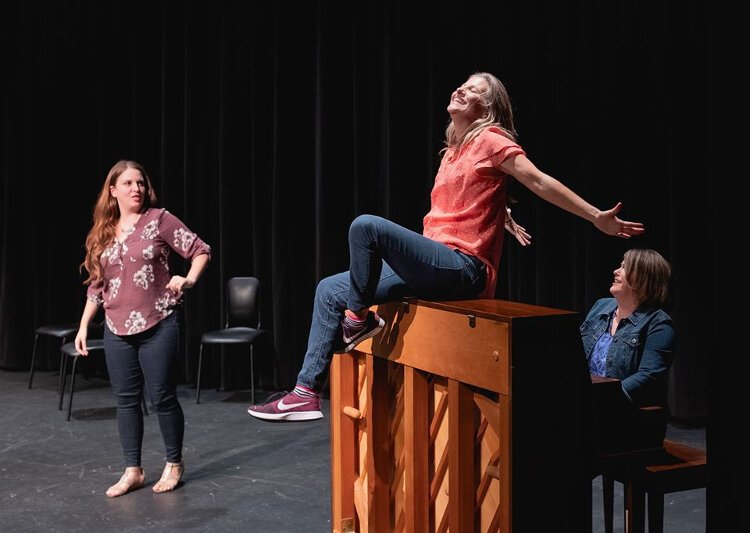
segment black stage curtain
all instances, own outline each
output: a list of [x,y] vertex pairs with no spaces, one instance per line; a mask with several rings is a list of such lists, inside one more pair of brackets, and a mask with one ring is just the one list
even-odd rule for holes
[[[602,209],[623,201],[622,218],[645,222],[647,235],[627,241],[604,236],[591,225],[548,204],[517,184],[512,189],[515,218],[533,234],[533,245],[525,249],[507,239],[497,297],[578,311],[583,315],[597,298],[607,296],[613,270],[628,247],[655,247],[673,263],[678,287],[672,312],[679,331],[679,354],[673,366],[670,403],[673,416],[693,422],[706,416],[706,366],[713,348],[706,322],[713,309],[714,260],[705,256],[712,238],[704,221],[705,192],[686,184],[706,181],[705,46],[702,3],[604,2],[554,3],[497,1],[434,2],[429,10],[417,10],[402,2],[307,2],[296,4],[245,2],[176,2],[21,0],[1,2],[0,153],[0,368],[28,369],[34,328],[42,324],[78,320],[85,298],[79,266],[94,202],[109,167],[120,158],[134,158],[148,169],[161,202],[213,247],[213,261],[198,287],[186,297],[187,332],[182,382],[194,383],[200,333],[224,325],[224,285],[231,276],[254,275],[262,281],[264,324],[272,333],[259,353],[260,386],[273,390],[292,386],[303,359],[316,282],[348,267],[348,224],[361,213],[379,214],[420,232],[448,117],[445,108],[452,90],[478,69],[493,72],[505,82],[513,99],[521,144],[535,163]],[[226,388],[248,388],[247,360],[239,355],[225,358]],[[219,374],[215,371],[204,383],[212,385]]]
[[[514,1],[432,2],[429,10],[417,10],[405,2],[345,2],[321,0],[293,4],[231,1],[0,0],[0,369],[27,370],[36,326],[78,320],[85,298],[79,266],[92,207],[108,169],[119,158],[132,158],[147,166],[162,203],[213,246],[214,258],[202,281],[186,298],[187,339],[181,381],[194,384],[200,333],[223,325],[225,281],[232,276],[255,275],[263,284],[264,324],[272,333],[259,351],[259,385],[267,389],[292,387],[304,354],[316,281],[348,267],[347,228],[355,215],[374,212],[420,232],[439,158],[450,92],[476,70],[492,71],[505,82],[513,99],[521,143],[536,164],[603,209],[624,202],[623,218],[645,222],[647,235],[628,241],[605,237],[590,225],[543,202],[521,186],[513,186],[515,217],[533,233],[533,245],[524,249],[507,239],[496,297],[578,311],[582,316],[596,299],[607,295],[613,271],[627,247],[655,247],[674,264],[677,292],[672,311],[679,331],[679,352],[671,374],[670,409],[675,418],[700,424],[706,416],[712,475],[708,500],[709,526],[737,518],[738,503],[731,495],[740,481],[728,458],[739,443],[726,434],[739,374],[719,361],[732,354],[732,336],[718,336],[718,319],[736,279],[722,274],[734,261],[716,243],[714,201],[700,184],[708,182],[706,106],[706,11],[702,2],[556,2]],[[223,373],[226,389],[249,387],[246,358],[229,353],[222,374],[216,363],[204,382],[214,387]],[[49,345],[45,364],[54,368],[58,359]]]

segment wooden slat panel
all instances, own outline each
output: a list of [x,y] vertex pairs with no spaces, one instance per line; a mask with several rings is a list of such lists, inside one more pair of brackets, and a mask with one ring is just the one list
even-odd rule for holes
[[410,367],[404,367],[404,416],[405,444],[404,442],[406,484],[405,491],[406,507],[405,512],[406,524],[406,530],[415,533],[428,531],[429,525],[429,474],[428,470],[429,448],[429,394],[430,390],[428,380],[421,372]]
[[472,392],[464,385],[454,380],[449,380],[448,390],[449,402],[449,530],[459,532],[474,532],[475,514],[475,478],[474,437],[475,427],[474,405]]
[[445,523],[445,529],[448,523],[448,505],[449,501],[448,488],[449,422],[448,407],[448,383],[443,377],[431,379],[431,395],[433,399],[432,412],[432,419],[430,425],[430,462],[431,482],[430,487],[431,517],[430,522],[436,524],[438,531],[442,526],[438,525]]
[[405,480],[406,476],[405,441],[405,426],[404,367],[388,362],[388,368],[389,398],[391,399],[390,410],[390,433],[389,437],[390,463],[390,472],[389,477],[390,489],[391,521],[394,533],[403,530],[405,522]]
[[[474,300],[462,302],[427,302],[411,300],[406,304],[392,303],[379,306],[377,311],[388,319],[383,333],[357,346],[358,367],[351,373],[361,381],[348,416],[342,420],[336,389],[342,385],[332,376],[341,369],[331,369],[331,418],[334,531],[341,531],[344,506],[352,507],[337,492],[352,490],[355,504],[355,526],[358,531],[499,531],[511,533],[514,519],[518,530],[555,531],[562,524],[582,532],[591,516],[581,511],[583,498],[590,496],[590,480],[582,478],[583,468],[575,453],[585,448],[580,442],[582,389],[590,380],[577,380],[580,345],[574,312],[492,300]],[[544,445],[538,437],[542,430],[523,419],[543,411],[556,413],[549,427],[569,439],[566,456],[572,459],[569,465],[538,452]],[[562,491],[545,490],[556,495],[548,513],[539,513],[530,497],[541,479],[549,481],[550,471]],[[335,448],[344,445],[344,421],[354,424],[355,438],[345,437],[353,448],[353,460]],[[426,386],[428,402],[420,406],[418,389]],[[352,471],[345,487],[340,480],[344,471]]]
[[512,450],[511,446],[512,440],[511,397],[502,395],[499,398],[499,407],[498,411],[499,421],[499,451],[500,491],[499,501],[501,502],[499,511],[500,517],[499,521],[500,525],[500,531],[506,532],[511,532],[512,516],[512,494],[511,490],[512,484]]
[[356,441],[358,445],[356,459],[358,476],[354,484],[354,501],[357,514],[357,532],[367,533],[369,529],[369,499],[367,478],[368,470],[367,466],[370,459],[368,454],[367,419],[369,391],[369,385],[367,369],[367,354],[354,350],[356,361],[358,377],[356,394],[360,416],[357,425]]
[[476,510],[477,530],[484,532],[497,532],[501,514],[501,508],[507,508],[507,502],[500,500],[500,482],[501,476],[499,467],[500,457],[500,435],[499,431],[500,419],[497,395],[488,396],[478,391],[474,391],[474,401],[477,406],[481,417],[481,421],[476,437],[476,460],[477,468],[481,476],[476,493]]
[[357,422],[343,413],[343,407],[356,405],[357,377],[355,356],[351,354],[338,354],[333,357],[330,370],[331,394],[330,398],[332,474],[332,531],[343,533],[354,530],[356,512],[355,511],[353,486],[357,476],[355,463],[357,454],[356,435]]
[[389,476],[390,463],[389,442],[389,426],[388,363],[382,359],[367,355],[366,360],[366,367],[368,387],[366,422],[368,457],[367,466],[368,518],[369,532],[387,532],[391,530],[390,517],[391,519]]

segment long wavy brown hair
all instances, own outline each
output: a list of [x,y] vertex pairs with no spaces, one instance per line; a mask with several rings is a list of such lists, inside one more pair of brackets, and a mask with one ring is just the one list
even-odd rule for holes
[[488,90],[482,96],[482,104],[486,109],[486,113],[474,122],[469,127],[460,138],[456,133],[454,123],[450,121],[445,133],[445,147],[442,151],[452,148],[458,148],[472,140],[488,127],[493,126],[500,128],[509,139],[517,141],[517,133],[515,128],[511,101],[507,90],[501,81],[492,74],[485,72],[475,72],[469,78],[478,77],[482,78],[488,83]]
[[93,210],[93,225],[86,238],[86,256],[80,267],[81,271],[85,268],[89,275],[84,284],[94,284],[100,281],[104,275],[100,259],[103,252],[114,240],[116,233],[116,226],[120,217],[120,211],[116,198],[112,196],[110,189],[115,185],[119,176],[129,168],[137,170],[142,174],[145,184],[143,211],[152,206],[156,205],[157,199],[150,180],[143,166],[136,162],[128,160],[120,160],[109,170]]

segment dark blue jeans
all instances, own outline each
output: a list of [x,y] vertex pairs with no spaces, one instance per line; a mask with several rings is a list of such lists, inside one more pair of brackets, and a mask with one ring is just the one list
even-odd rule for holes
[[320,388],[334,351],[343,347],[340,321],[346,308],[357,311],[379,303],[396,300],[406,296],[435,299],[467,299],[477,297],[484,289],[486,278],[485,268],[479,259],[457,251],[383,218],[370,215],[361,215],[352,222],[349,233],[350,259],[350,270],[323,279],[317,287],[307,349],[297,383],[315,390]]
[[108,328],[104,328],[104,347],[109,377],[117,403],[117,420],[126,466],[140,466],[143,434],[143,414],[140,405],[145,383],[148,398],[153,410],[157,413],[160,428],[166,451],[166,461],[181,462],[184,432],[184,416],[176,394],[177,368],[181,331],[180,311],[175,311],[149,330],[133,335],[121,336],[111,333]]

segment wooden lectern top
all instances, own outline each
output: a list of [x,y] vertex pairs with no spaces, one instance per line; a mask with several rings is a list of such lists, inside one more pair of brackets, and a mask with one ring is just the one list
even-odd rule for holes
[[510,322],[514,319],[546,316],[575,315],[576,313],[572,311],[502,300],[490,299],[478,299],[451,301],[434,301],[410,298],[403,300],[408,303],[458,313],[467,314],[503,322]]
[[511,369],[521,364],[523,358],[530,359],[529,363],[541,368],[555,368],[555,364],[546,364],[545,360],[562,356],[568,352],[560,347],[571,344],[567,341],[572,335],[574,345],[580,347],[576,312],[501,300],[481,299],[449,301],[434,301],[411,298],[376,306],[378,314],[386,319],[386,326],[381,334],[358,345],[357,351],[393,361],[420,370],[446,377],[502,394],[510,394],[513,382]]

